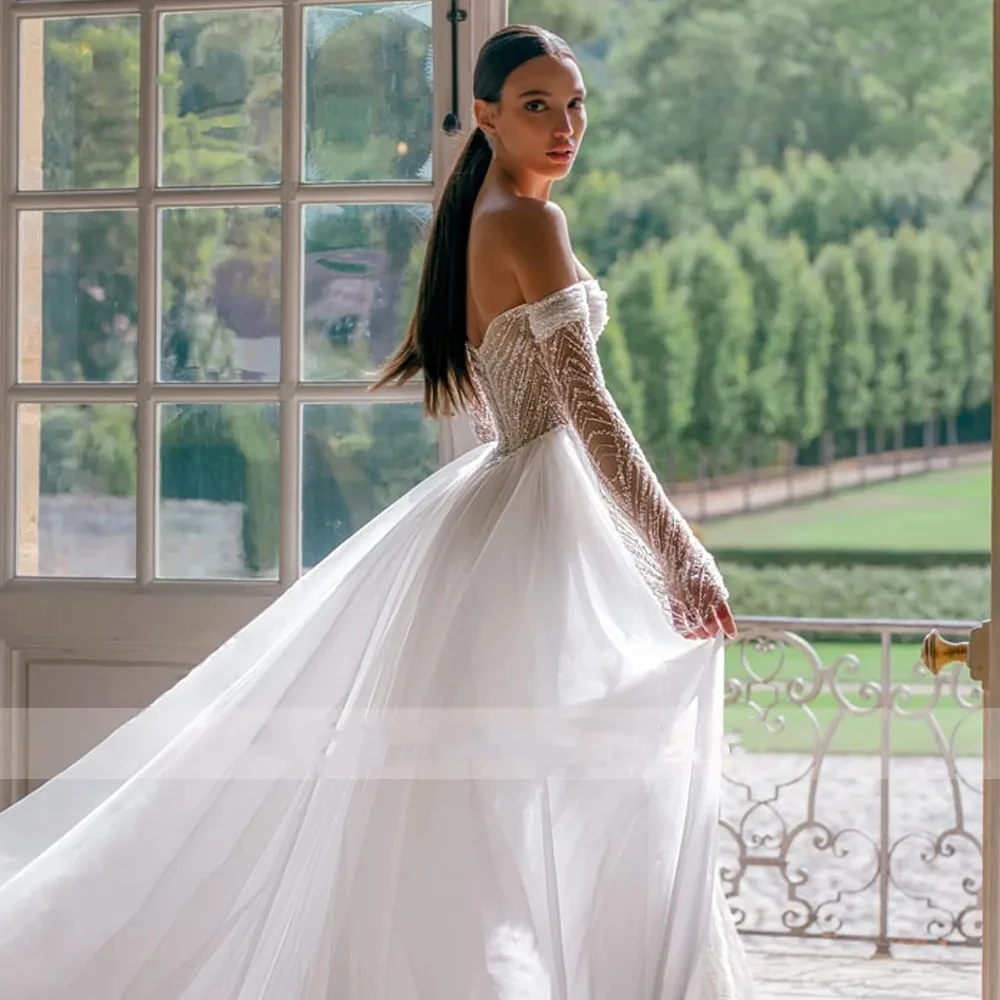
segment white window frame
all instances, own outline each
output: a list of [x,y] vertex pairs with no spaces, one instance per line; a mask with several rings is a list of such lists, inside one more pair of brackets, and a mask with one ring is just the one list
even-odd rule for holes
[[[363,382],[307,382],[300,379],[301,225],[304,204],[435,204],[464,139],[445,135],[439,125],[451,107],[451,0],[433,0],[434,90],[433,182],[302,184],[303,11],[308,7],[358,3],[362,0],[0,0],[0,397],[0,594],[39,588],[93,587],[149,591],[204,588],[273,596],[291,585],[300,575],[301,499],[301,406],[306,403],[382,403],[422,401],[420,380],[370,396]],[[255,205],[280,204],[282,210],[281,325],[281,369],[279,381],[270,384],[206,383],[169,384],[157,381],[157,218],[162,207]],[[160,124],[157,79],[162,13],[279,7],[283,11],[282,182],[278,185],[235,187],[162,187],[157,184]],[[156,578],[158,407],[159,403],[271,402],[280,405],[279,567],[277,581],[176,581]],[[138,188],[94,191],[18,191],[19,23],[26,18],[138,14],[140,21],[140,159]],[[17,576],[17,405],[27,403],[129,403],[138,406],[136,579],[130,580],[82,580],[78,578],[26,578]],[[51,209],[80,210],[126,208],[138,210],[139,246],[138,327],[138,379],[132,384],[20,384],[17,380],[18,212]],[[471,79],[475,53],[488,35],[507,22],[506,0],[460,0],[469,17],[459,25],[458,69],[463,119],[471,107]],[[461,449],[462,429],[446,419],[439,427],[440,461],[449,462]]]

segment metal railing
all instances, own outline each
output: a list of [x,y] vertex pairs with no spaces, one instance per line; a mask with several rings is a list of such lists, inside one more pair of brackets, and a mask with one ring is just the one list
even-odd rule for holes
[[811,937],[873,942],[877,953],[888,954],[894,942],[982,947],[982,688],[958,665],[934,677],[919,664],[919,642],[933,628],[962,639],[979,623],[872,620],[745,618],[726,655],[725,726],[731,750],[725,760],[720,826],[720,870],[740,931],[747,935]]

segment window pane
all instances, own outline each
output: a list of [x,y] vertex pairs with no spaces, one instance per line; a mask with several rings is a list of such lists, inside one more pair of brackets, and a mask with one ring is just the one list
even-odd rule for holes
[[431,210],[429,205],[327,205],[307,207],[304,214],[303,317],[303,370],[305,379],[358,379],[370,377],[389,356],[403,337],[415,304]]
[[238,185],[280,182],[281,166],[282,16],[280,9],[262,9],[169,14],[162,17],[162,72],[160,77],[162,98],[162,183],[166,185]]
[[422,404],[308,404],[303,407],[302,507],[302,567],[311,568],[349,536],[438,468],[438,422],[424,417]]
[[92,189],[136,186],[138,177],[139,17],[121,16],[23,20],[20,33],[19,146],[19,181],[22,190]]
[[279,207],[173,208],[161,213],[160,377],[166,381],[273,381],[279,379],[281,308],[281,217]]
[[160,443],[158,575],[166,578],[275,579],[278,573],[279,497],[278,408],[277,404],[185,404],[160,406]]
[[135,407],[127,404],[101,405],[23,404],[17,408],[17,573],[24,576],[112,578],[135,576],[136,491],[136,456]]
[[432,179],[433,77],[431,3],[404,2],[311,7],[306,10],[304,178],[307,182]]
[[137,345],[138,213],[128,210],[84,212],[21,212],[19,219],[19,306],[18,311],[19,379],[28,382],[100,382],[133,381],[136,377]]

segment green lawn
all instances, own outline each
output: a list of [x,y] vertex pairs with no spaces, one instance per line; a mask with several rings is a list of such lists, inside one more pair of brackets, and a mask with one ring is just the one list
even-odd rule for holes
[[[830,738],[829,752],[872,755],[880,752],[882,716],[880,709],[866,715],[858,715],[845,711],[832,693],[823,693],[804,706],[790,705],[783,694],[778,702],[769,691],[757,691],[752,700],[755,706],[736,704],[727,706],[724,715],[726,738],[748,752],[774,753],[779,752],[814,753],[823,739]],[[963,708],[946,694],[931,714],[946,745],[952,744],[958,756],[980,756],[982,752],[982,713]],[[900,756],[936,756],[941,753],[932,724],[925,718],[900,718],[894,715],[890,721],[890,745],[892,754]],[[917,694],[905,707],[910,711],[918,711],[927,704],[927,694]],[[870,704],[853,695],[848,700],[863,708]]]
[[793,548],[859,550],[987,551],[989,547],[990,515],[990,468],[985,466],[925,474],[846,492],[827,499],[706,523],[702,529],[708,548]]
[[[741,647],[732,645],[726,652],[726,676],[749,684],[750,706],[744,702],[725,708],[725,731],[747,751],[811,753],[834,728],[829,752],[878,754],[882,737],[882,711],[859,715],[843,708],[825,679],[818,695],[802,707],[789,703],[788,682],[802,677],[806,691],[811,687],[815,672],[803,652],[787,646],[784,661],[776,652],[747,651],[748,665],[757,678],[751,678],[741,660]],[[818,642],[813,645],[824,667],[832,667],[843,656],[853,656],[859,664],[855,673],[845,661],[837,669],[838,686],[850,704],[862,710],[872,707],[872,700],[861,697],[859,683],[880,680],[881,652],[879,643]],[[953,739],[957,754],[977,756],[982,753],[982,713],[958,706],[947,684],[932,715],[947,742]],[[913,670],[919,659],[919,643],[893,645],[890,672],[893,684],[910,683],[914,696],[907,702],[897,699],[899,711],[919,712],[929,701],[933,679],[923,668]],[[924,718],[910,719],[892,715],[889,744],[896,755],[935,755],[940,752],[932,725]],[[959,687],[963,697],[971,698],[972,686],[965,677]]]
[[[726,677],[748,678],[747,667],[763,681],[774,680],[784,684],[796,677],[813,678],[814,672],[812,661],[803,650],[790,646],[772,651],[762,651],[733,644],[726,650]],[[853,684],[879,680],[881,675],[881,645],[876,641],[855,641],[851,642],[818,642],[812,643],[823,667],[830,668],[837,664],[836,676],[841,684]],[[890,659],[890,675],[894,683],[932,684],[934,679],[920,664],[920,642],[893,644]],[[856,670],[851,659],[858,661]]]
[[[842,493],[833,498],[704,524],[705,541],[710,548],[950,551],[988,551],[990,524],[990,469],[986,466],[928,474]],[[725,731],[748,752],[811,752],[832,732],[830,752],[876,754],[882,738],[881,710],[863,716],[843,709],[826,681],[819,695],[802,707],[789,703],[787,684],[798,676],[809,686],[815,670],[805,652],[789,646],[782,651],[745,650],[737,644],[726,651],[726,677],[750,683],[750,704],[733,704],[725,709]],[[897,755],[937,755],[940,751],[934,727],[963,755],[981,754],[982,713],[960,707],[946,685],[931,720],[891,717],[890,748]],[[872,704],[861,697],[858,686],[881,677],[880,643],[861,637],[851,642],[817,642],[812,644],[824,668],[841,661],[837,671],[838,684],[850,702],[861,710]],[[930,698],[933,678],[919,667],[919,641],[892,645],[890,667],[892,684],[913,684],[914,696],[909,703],[897,703],[901,710],[918,711]],[[905,606],[923,609],[917,594],[906,593]],[[871,613],[870,600],[859,598],[858,616]],[[960,689],[967,698],[973,689],[964,677]],[[748,678],[743,656],[758,679]],[[975,611],[967,609],[957,617],[972,617]],[[795,570],[777,570],[782,579]],[[913,577],[914,589],[926,575]]]

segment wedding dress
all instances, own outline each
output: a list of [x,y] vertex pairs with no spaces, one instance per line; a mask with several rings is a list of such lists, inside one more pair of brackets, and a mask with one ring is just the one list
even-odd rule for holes
[[482,444],[438,471],[364,527],[185,678],[62,773],[0,815],[0,999],[9,1000],[746,1000],[753,994],[742,948],[715,872],[715,834],[720,780],[722,641],[688,641],[679,635],[721,585],[714,564],[664,497],[603,385],[595,343],[606,321],[605,295],[590,278],[497,318],[469,357],[481,401],[473,416]]

